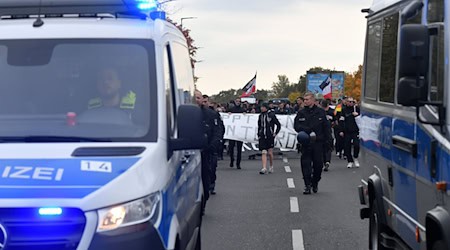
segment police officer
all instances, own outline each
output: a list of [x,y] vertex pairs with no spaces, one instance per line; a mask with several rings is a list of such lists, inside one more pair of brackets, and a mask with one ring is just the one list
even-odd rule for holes
[[216,168],[217,170],[219,151],[223,150],[222,146],[225,129],[224,124],[219,113],[217,112],[211,104],[208,95],[203,95],[203,107],[208,108],[210,108],[213,112],[217,113],[218,118],[219,117],[218,121],[220,128],[222,132],[219,145],[216,152],[212,152],[211,154],[210,173],[210,185],[209,190],[210,194],[214,195],[216,194],[215,189],[217,176],[216,175]]
[[216,153],[219,146],[222,135],[222,130],[219,123],[220,115],[216,112],[207,107],[204,106],[202,93],[198,90],[195,90],[195,98],[197,105],[201,108],[203,115],[203,120],[205,132],[207,136],[207,146],[203,149],[201,154],[202,158],[202,169],[201,174],[204,193],[204,200],[202,206],[202,215],[204,213],[206,202],[209,198],[210,189],[211,181],[211,159],[213,154]]
[[330,147],[329,142],[331,137],[329,123],[327,120],[325,111],[315,105],[315,98],[313,93],[306,93],[304,96],[304,109],[300,110],[297,114],[294,121],[294,128],[297,132],[309,135],[309,144],[303,144],[301,150],[302,154],[301,159],[301,164],[305,188],[303,194],[311,194],[311,188],[314,193],[318,193],[318,182],[320,181],[323,164],[323,153],[324,149],[328,149]]
[[128,91],[122,91],[122,82],[117,71],[112,68],[105,68],[101,70],[100,69],[97,79],[96,85],[99,96],[93,98],[89,100],[88,105],[89,110],[106,107],[109,108],[117,108],[126,112],[133,121],[138,122],[135,120],[143,118],[138,116],[133,117],[134,111],[136,107],[136,93],[130,90]]

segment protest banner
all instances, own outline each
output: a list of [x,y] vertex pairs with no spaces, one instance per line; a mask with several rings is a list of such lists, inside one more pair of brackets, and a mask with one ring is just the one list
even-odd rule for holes
[[[225,133],[224,138],[227,139],[242,141],[253,145],[248,149],[259,150],[256,146],[258,142],[257,132],[258,126],[258,118],[259,114],[220,113],[225,127]],[[281,125],[281,129],[275,140],[275,147],[284,150],[295,150],[297,142],[296,138],[297,134],[293,127],[295,115],[276,115]]]

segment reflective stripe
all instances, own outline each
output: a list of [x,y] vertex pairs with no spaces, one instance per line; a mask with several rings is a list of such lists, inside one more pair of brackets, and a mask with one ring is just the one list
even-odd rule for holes
[[[121,102],[119,107],[122,109],[134,109],[135,107],[136,99],[136,95],[133,91],[129,91],[126,95],[121,98]],[[88,105],[88,109],[90,109],[99,108],[103,106],[103,103],[101,98],[100,97],[96,97],[89,100]]]
[[133,91],[129,91],[122,99],[120,104],[120,108],[127,109],[134,109],[136,100],[136,95]]

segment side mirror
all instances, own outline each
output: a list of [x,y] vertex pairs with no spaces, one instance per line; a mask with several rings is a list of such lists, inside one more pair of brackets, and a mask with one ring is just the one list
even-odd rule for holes
[[198,106],[192,105],[181,105],[178,109],[177,121],[178,137],[179,138],[171,139],[170,144],[170,149],[175,151],[178,150],[184,150],[203,149],[207,144],[207,139],[206,135],[204,131],[203,119],[203,115],[201,110]]
[[429,32],[427,26],[418,24],[406,24],[401,27],[400,43],[399,77],[397,99],[398,103],[407,106],[415,106],[419,105],[421,101],[427,101],[428,93],[428,87],[427,76],[429,64]]

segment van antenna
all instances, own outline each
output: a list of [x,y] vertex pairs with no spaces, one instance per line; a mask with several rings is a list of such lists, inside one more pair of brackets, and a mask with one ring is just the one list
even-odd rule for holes
[[33,24],[33,27],[41,27],[44,23],[41,18],[41,14],[42,0],[40,0],[39,3],[38,17],[37,18]]

